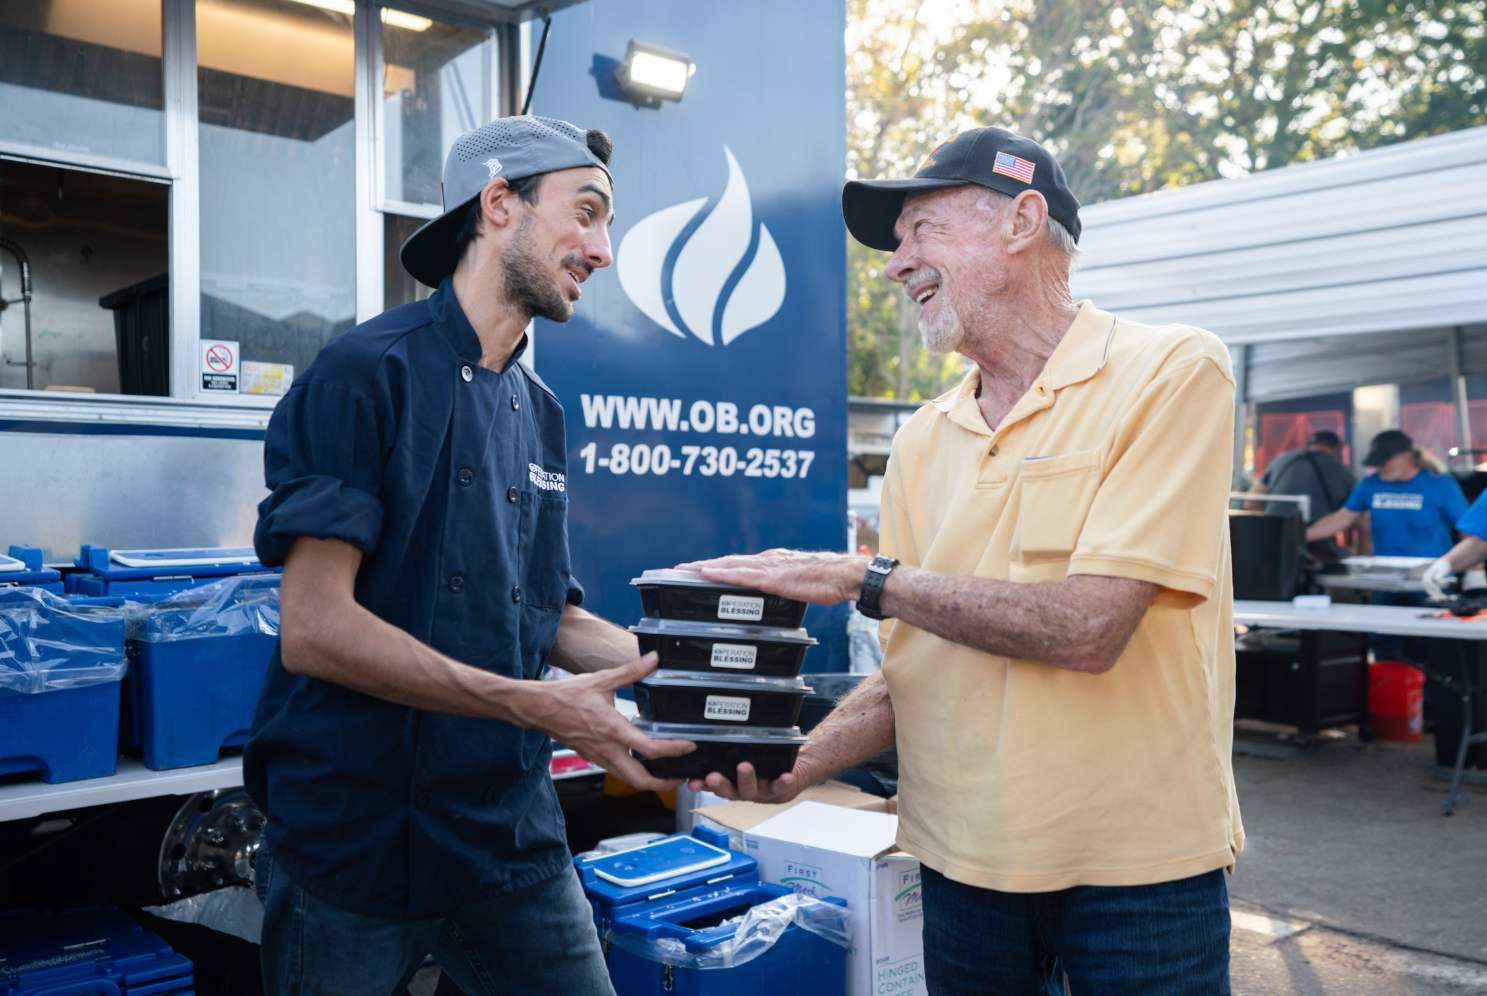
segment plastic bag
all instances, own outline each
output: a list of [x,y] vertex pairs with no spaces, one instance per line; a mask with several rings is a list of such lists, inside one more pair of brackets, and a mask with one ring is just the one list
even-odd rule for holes
[[0,690],[32,694],[120,681],[127,670],[124,643],[124,612],[118,607],[75,605],[65,598],[36,587],[0,588]]
[[145,912],[178,922],[199,925],[240,938],[254,944],[260,943],[263,917],[263,906],[251,887],[231,886],[177,900],[164,905],[144,908]]
[[128,638],[133,641],[159,643],[190,639],[258,634],[277,637],[279,632],[280,575],[236,575],[210,584],[184,590],[149,604],[128,603],[125,608],[128,624]]
[[745,964],[768,952],[792,923],[844,949],[849,947],[850,934],[848,909],[802,893],[792,893],[753,907],[746,913],[726,921],[719,925],[737,925],[733,937],[702,951],[687,951],[684,940],[677,938],[647,939],[610,930],[604,939],[610,944],[650,961],[682,968],[706,970],[730,968]]

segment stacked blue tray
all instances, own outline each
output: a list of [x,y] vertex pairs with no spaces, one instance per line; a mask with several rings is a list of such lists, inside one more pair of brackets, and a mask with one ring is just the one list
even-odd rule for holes
[[0,555],[0,586],[20,585],[43,588],[58,594],[63,593],[64,587],[61,573],[44,565],[42,549],[32,547],[11,545],[7,555]]
[[0,588],[0,774],[34,773],[50,784],[112,775],[116,768],[122,679],[126,672],[124,612],[118,607],[76,604],[45,589],[25,586]]
[[266,572],[252,548],[195,548],[122,550],[84,544],[75,562],[80,571],[66,575],[65,583],[68,592],[82,595],[105,596],[166,595],[231,576]]
[[95,909],[50,914],[27,910],[0,913],[0,996],[102,996],[107,993],[128,996],[166,996],[193,993],[193,964],[119,910]]
[[779,885],[758,882],[757,860],[727,848],[727,833],[699,827],[690,835],[674,835],[619,853],[576,859],[576,865],[606,951],[606,962],[617,996],[648,996],[665,993],[687,996],[811,996],[844,991],[848,935],[846,902],[840,898],[813,899]]

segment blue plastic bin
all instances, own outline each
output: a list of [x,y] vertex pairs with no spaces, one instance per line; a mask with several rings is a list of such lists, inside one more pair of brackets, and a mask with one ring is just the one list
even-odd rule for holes
[[0,590],[0,775],[33,772],[50,784],[112,775],[116,771],[121,683],[126,670],[124,613],[117,607],[72,605],[68,600],[43,589],[20,587]]
[[257,559],[253,548],[204,548],[117,550],[85,543],[75,561],[81,572],[68,574],[64,580],[67,592],[92,596],[131,596],[144,595],[163,596],[217,581],[224,577],[268,572]]
[[141,752],[145,766],[157,770],[214,763],[223,750],[245,744],[262,682],[279,635],[279,576],[253,575],[226,579],[184,591],[149,604],[132,604],[128,614],[128,652],[131,670],[124,689],[124,746]]
[[[727,834],[698,827],[692,836],[673,836],[621,854],[579,859],[575,862],[595,913],[612,982],[618,996],[649,996],[666,993],[682,996],[810,996],[844,992],[849,938],[846,901],[835,897],[817,898],[758,881],[756,860],[726,848]],[[685,870],[668,877],[661,874],[667,860]],[[728,857],[710,864],[700,858],[717,851]],[[654,860],[651,853],[667,855],[666,860]],[[628,875],[638,884],[624,884]]]
[[64,592],[64,585],[61,572],[44,566],[43,551],[39,548],[11,544],[7,555],[0,555],[0,586],[19,585],[38,587],[59,594]]
[[193,993],[193,964],[118,910],[98,909],[52,914],[31,910],[0,913],[0,996],[164,996]]

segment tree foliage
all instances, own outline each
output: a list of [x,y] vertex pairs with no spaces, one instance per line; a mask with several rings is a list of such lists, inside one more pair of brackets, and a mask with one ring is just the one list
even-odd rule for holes
[[[1487,123],[1487,5],[1478,0],[1123,0],[848,0],[848,174],[855,177],[910,175],[932,148],[965,128],[994,123],[1036,138],[1058,155],[1077,195],[1085,204],[1351,152]],[[909,301],[880,274],[885,256],[849,241],[849,388],[852,394],[919,399],[937,394],[963,370],[960,359],[928,356],[920,346]]]

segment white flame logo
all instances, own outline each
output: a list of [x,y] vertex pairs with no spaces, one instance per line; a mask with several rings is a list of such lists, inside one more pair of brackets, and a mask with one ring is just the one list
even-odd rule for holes
[[[746,180],[731,150],[724,146],[729,172],[726,186],[714,209],[682,246],[669,275],[665,271],[666,260],[679,235],[698,214],[709,198],[702,197],[665,208],[637,222],[620,242],[616,265],[618,278],[628,297],[645,315],[672,334],[684,338],[689,333],[707,345],[726,344],[773,318],[783,303],[786,287],[785,269],[779,250],[766,225],[759,224],[757,252],[725,301],[721,299],[727,283],[747,255],[754,231],[753,211]],[[679,321],[674,320],[666,305],[670,299]]]

